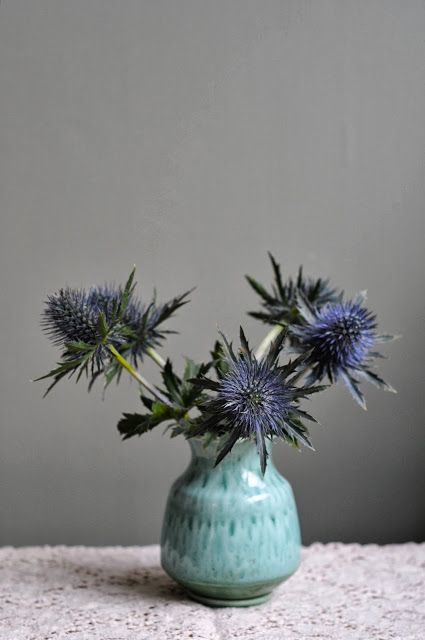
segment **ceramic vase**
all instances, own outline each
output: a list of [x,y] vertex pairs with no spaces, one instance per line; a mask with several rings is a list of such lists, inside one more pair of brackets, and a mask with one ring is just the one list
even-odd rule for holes
[[291,487],[273,465],[270,450],[266,472],[262,475],[255,443],[250,440],[239,440],[220,464],[214,467],[217,452],[224,443],[218,439],[205,446],[201,439],[190,439],[191,460],[187,469],[172,485],[168,498],[161,536],[161,564],[168,575],[185,588],[191,598],[211,606],[248,606],[262,603],[269,598],[274,587],[294,573],[300,562],[300,532],[296,507]]

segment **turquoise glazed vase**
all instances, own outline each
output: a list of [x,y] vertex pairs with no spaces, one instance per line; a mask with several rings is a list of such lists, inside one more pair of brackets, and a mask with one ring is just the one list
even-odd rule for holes
[[224,442],[217,439],[205,446],[200,439],[189,439],[192,455],[188,468],[172,485],[167,503],[161,538],[161,564],[168,575],[185,588],[191,598],[211,606],[248,606],[262,603],[269,598],[273,588],[294,573],[300,562],[300,532],[296,507],[291,486],[277,471],[269,457],[266,472],[262,475],[255,443],[250,440],[240,440],[218,466],[214,467],[217,452]]

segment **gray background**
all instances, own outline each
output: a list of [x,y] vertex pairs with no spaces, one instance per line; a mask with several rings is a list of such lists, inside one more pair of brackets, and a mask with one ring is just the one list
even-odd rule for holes
[[[182,333],[170,339],[166,351],[180,363],[183,354],[203,359],[215,337],[216,323],[232,337],[242,320],[253,343],[262,339],[263,328],[243,315],[257,304],[242,276],[247,272],[269,282],[268,248],[290,273],[302,262],[309,273],[327,275],[351,294],[368,287],[370,305],[378,314],[383,330],[404,333],[404,338],[387,349],[392,359],[383,363],[382,372],[400,391],[397,396],[368,389],[369,412],[365,413],[339,387],[314,400],[312,409],[325,426],[313,427],[316,454],[276,446],[276,463],[295,489],[305,539],[388,542],[421,539],[424,533],[423,364],[424,351],[423,264],[425,181],[425,5],[423,1],[183,0],[71,0],[3,0],[0,6],[0,97],[1,329],[0,360],[1,394],[0,543],[21,544],[56,543],[123,544],[156,542],[168,487],[189,460],[185,440],[170,440],[159,432],[121,444],[115,426],[122,410],[138,410],[137,387],[125,381],[102,401],[100,387],[88,395],[83,384],[62,383],[49,398],[42,400],[43,384],[29,381],[53,366],[57,353],[40,332],[39,317],[45,295],[63,285],[88,285],[106,280],[124,280],[134,262],[138,267],[139,293],[147,298],[156,284],[163,299],[197,284],[190,308],[186,306],[171,325]],[[155,365],[148,363],[144,374],[156,377]]]

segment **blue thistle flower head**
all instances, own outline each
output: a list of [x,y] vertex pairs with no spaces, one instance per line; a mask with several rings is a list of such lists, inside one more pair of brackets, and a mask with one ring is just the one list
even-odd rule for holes
[[84,289],[76,289],[67,287],[54,294],[48,296],[42,319],[42,326],[45,332],[56,346],[64,347],[62,358],[67,364],[88,354],[90,348],[90,363],[86,361],[90,366],[90,370],[93,375],[104,368],[111,358],[111,354],[105,343],[99,320],[100,314],[104,312],[104,317],[111,329],[108,336],[108,343],[118,348],[124,342],[124,338],[117,329],[110,324],[110,320],[101,304],[92,304],[87,293]]
[[341,380],[345,383],[356,401],[366,409],[365,398],[359,387],[359,377],[367,380],[385,390],[394,392],[394,389],[370,369],[375,358],[384,357],[375,350],[377,344],[390,340],[393,336],[377,334],[377,325],[376,316],[365,307],[366,293],[362,292],[354,300],[329,303],[319,308],[312,306],[306,299],[300,300],[298,306],[302,324],[290,328],[291,340],[296,351],[307,354],[305,365],[309,370],[308,382],[313,383],[327,378],[331,383]]
[[319,363],[326,367],[331,379],[337,376],[338,371],[356,366],[362,363],[367,353],[374,344],[376,323],[375,318],[366,308],[350,301],[350,302],[328,305],[318,311],[314,323],[307,326],[304,331],[304,340],[307,346],[312,349],[312,358],[317,357]]
[[312,448],[307,428],[303,423],[303,419],[315,421],[310,415],[298,407],[299,400],[325,387],[316,387],[296,386],[295,382],[299,378],[298,368],[304,359],[304,355],[284,366],[279,366],[278,359],[285,337],[284,331],[272,345],[266,357],[258,361],[252,352],[241,327],[241,347],[238,353],[234,353],[232,346],[222,334],[224,344],[223,355],[225,362],[224,372],[217,381],[205,377],[195,381],[202,389],[214,392],[214,396],[205,401],[202,407],[203,416],[200,425],[192,435],[197,435],[208,432],[229,433],[229,437],[218,455],[217,464],[228,454],[239,438],[255,438],[263,474],[266,467],[267,454],[265,439],[277,436],[296,446],[302,444]]
[[105,373],[108,383],[121,373],[121,368],[113,357],[109,347],[113,347],[125,357],[130,357],[136,366],[148,349],[158,345],[168,332],[158,327],[181,306],[187,302],[187,292],[161,305],[157,305],[155,299],[148,305],[144,305],[134,295],[134,269],[125,286],[116,287],[108,284],[85,289],[63,288],[57,293],[48,296],[42,318],[42,327],[55,345],[63,348],[60,365],[44,377],[53,377],[54,381],[48,391],[65,375],[79,371],[77,379],[84,373],[91,376],[90,387],[100,374]]
[[97,327],[96,318],[92,308],[87,305],[87,298],[85,290],[68,288],[61,289],[56,293],[48,296],[43,314],[42,323],[43,328],[55,345],[61,345],[67,342],[75,342],[80,341],[92,344],[97,341]]

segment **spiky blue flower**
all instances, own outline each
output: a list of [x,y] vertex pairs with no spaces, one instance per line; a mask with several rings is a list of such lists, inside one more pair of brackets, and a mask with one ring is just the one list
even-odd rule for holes
[[224,356],[226,362],[225,373],[216,381],[205,377],[196,383],[202,388],[216,393],[203,404],[203,419],[193,435],[209,432],[229,433],[229,437],[218,455],[217,464],[227,455],[239,438],[251,438],[255,439],[263,473],[266,467],[267,453],[264,439],[277,436],[296,446],[300,443],[312,448],[308,432],[302,421],[303,418],[316,422],[314,418],[297,407],[300,400],[324,387],[298,387],[294,384],[299,376],[298,367],[303,360],[303,356],[285,366],[279,366],[278,359],[285,336],[283,332],[272,345],[265,359],[257,360],[250,348],[241,327],[241,348],[236,355],[232,347],[222,335],[225,347]]
[[57,293],[48,296],[43,314],[42,323],[43,328],[54,344],[63,348],[60,365],[45,377],[54,377],[54,384],[66,374],[72,375],[75,371],[90,373],[92,378],[91,385],[98,375],[105,373],[108,383],[114,377],[120,375],[121,369],[111,352],[111,347],[115,348],[125,357],[130,357],[136,366],[148,349],[158,345],[168,332],[158,327],[178,308],[187,302],[188,292],[158,306],[155,299],[148,305],[144,305],[134,295],[134,269],[124,288],[110,285],[95,286],[88,290],[69,288],[62,289]]
[[93,310],[87,303],[87,296],[85,291],[81,289],[73,289],[68,287],[60,290],[54,294],[48,295],[44,311],[43,312],[42,324],[43,328],[55,345],[61,345],[65,342],[82,341],[90,344],[95,342],[97,337],[97,317],[94,315]]
[[291,327],[290,334],[294,348],[298,352],[307,354],[305,366],[309,368],[308,383],[314,383],[327,378],[332,383],[342,380],[348,388],[356,401],[364,408],[366,408],[365,398],[359,387],[359,377],[367,380],[382,389],[394,392],[394,389],[370,369],[375,359],[383,356],[375,350],[379,343],[393,339],[393,336],[377,334],[377,325],[376,316],[365,307],[366,293],[362,292],[353,300],[328,304],[318,309],[305,300],[300,300],[298,306],[302,324]]
[[[85,289],[76,289],[68,287],[48,296],[42,318],[42,327],[55,345],[63,347],[64,351],[62,357],[68,362],[82,356],[85,350],[91,347],[91,371],[100,370],[105,366],[105,362],[111,360],[111,354],[104,343],[99,322],[100,313],[105,311],[104,305],[92,303]],[[108,343],[118,347],[124,342],[124,338],[116,328],[112,328],[110,314],[104,313],[106,320],[108,314],[109,325],[112,329],[108,337]],[[82,348],[79,352],[78,345]]]

